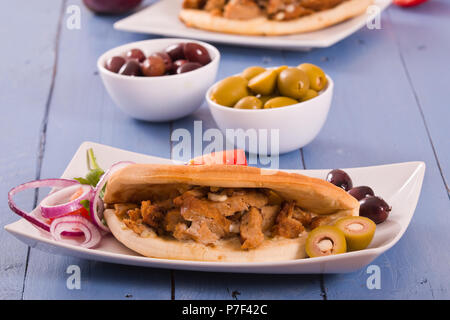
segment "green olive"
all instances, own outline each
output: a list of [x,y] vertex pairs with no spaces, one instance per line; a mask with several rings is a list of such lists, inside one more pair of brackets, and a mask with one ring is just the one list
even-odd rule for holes
[[345,236],[343,232],[339,228],[332,226],[321,226],[316,228],[310,232],[306,240],[305,248],[306,252],[309,257],[315,257],[345,253],[347,250],[347,246]]
[[278,75],[284,70],[288,68],[288,66],[284,65],[280,66],[273,69],[277,72]]
[[277,108],[295,104],[299,103],[298,102],[297,100],[287,97],[281,97],[276,97],[269,100],[264,104],[264,109]]
[[278,74],[277,74],[276,70],[272,69],[273,70],[266,70],[265,72],[261,73],[250,80],[248,84],[249,87],[254,93],[264,95],[269,95],[273,93],[275,89]]
[[309,63],[303,63],[298,66],[299,69],[304,71],[307,74],[310,81],[310,88],[316,91],[320,91],[326,87],[327,83],[327,79],[325,74],[323,70],[317,66]]
[[287,68],[280,73],[277,81],[278,89],[283,96],[285,96],[296,99],[300,99],[304,97],[309,89],[310,83],[308,76],[305,72],[297,68]]
[[258,66],[252,66],[247,68],[241,73],[241,76],[249,80],[267,70],[265,68]]
[[312,99],[318,96],[318,95],[317,91],[316,91],[312,89],[308,89],[307,93],[306,94],[301,100],[302,102],[305,101]]
[[248,81],[244,78],[240,76],[232,76],[222,80],[216,84],[212,90],[211,95],[211,99],[218,104],[225,106],[232,107],[242,98],[249,95],[247,87]]
[[334,225],[343,232],[346,239],[347,245],[347,249],[351,251],[366,249],[371,242],[375,233],[376,229],[376,225],[373,221],[368,218],[360,216],[348,216],[338,220]]
[[254,96],[248,96],[241,98],[234,106],[234,108],[239,109],[261,109],[263,105],[262,101],[256,97]]
[[269,100],[278,96],[274,95],[257,95],[257,98],[261,101],[263,105]]

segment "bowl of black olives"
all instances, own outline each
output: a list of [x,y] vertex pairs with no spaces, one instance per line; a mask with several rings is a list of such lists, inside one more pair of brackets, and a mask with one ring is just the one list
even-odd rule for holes
[[206,90],[214,83],[220,60],[220,52],[213,46],[202,41],[168,38],[170,39],[155,39],[136,42],[117,47],[106,52],[97,60],[97,66],[104,85],[111,98],[122,111],[135,118],[148,121],[171,121],[185,116],[196,110],[202,104]]

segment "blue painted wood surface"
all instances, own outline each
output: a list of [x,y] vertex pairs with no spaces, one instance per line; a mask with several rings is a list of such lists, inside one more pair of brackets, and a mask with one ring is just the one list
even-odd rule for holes
[[[448,127],[450,92],[447,88],[450,83],[448,57],[450,32],[450,4],[444,0],[433,0],[419,7],[405,10],[394,7],[382,14],[382,30],[363,29],[332,47],[304,53],[277,50],[244,48],[220,45],[222,57],[218,78],[226,77],[252,65],[295,65],[306,60],[323,66],[336,82],[335,96],[328,120],[318,138],[305,148],[280,156],[280,168],[325,168],[363,166],[422,159],[428,166],[420,201],[410,227],[397,245],[372,263],[381,267],[382,290],[368,290],[366,270],[344,275],[255,275],[205,273],[130,267],[57,256],[27,248],[2,230],[0,234],[0,299],[134,299],[341,299],[450,298],[450,277],[447,272],[450,259],[450,252],[444,249],[450,240],[448,177],[450,152]],[[0,169],[0,191],[2,195],[0,222],[2,226],[17,219],[7,208],[6,193],[12,187],[26,180],[59,176],[82,141],[90,140],[129,150],[168,158],[172,156],[170,134],[179,127],[192,131],[194,120],[202,120],[203,130],[216,127],[205,104],[191,116],[169,123],[154,124],[131,119],[116,108],[104,89],[96,70],[96,58],[107,49],[129,42],[149,38],[149,36],[114,31],[111,24],[119,17],[98,17],[81,7],[81,30],[71,30],[65,27],[67,5],[79,5],[79,1],[40,1],[32,4],[24,0],[11,2],[9,12],[0,12],[0,32],[8,47],[0,51],[1,60],[9,62],[0,66],[1,146]],[[82,273],[82,290],[66,289],[67,267],[74,264],[80,266]],[[19,203],[29,208],[33,205],[34,195],[30,193],[19,198]]]
[[[50,0],[40,2],[39,7],[31,5],[25,1],[18,1],[8,10],[0,10],[0,36],[4,40],[1,52],[1,59],[6,62],[0,65],[0,104],[1,108],[0,125],[1,130],[0,141],[1,150],[0,163],[0,222],[2,226],[17,220],[17,216],[11,215],[7,203],[7,193],[12,186],[34,179],[39,176],[39,159],[42,134],[42,124],[52,83],[52,73],[55,56],[55,40],[60,12],[59,5]],[[2,230],[0,234],[0,299],[22,299],[23,285],[29,249]],[[25,209],[32,209],[34,202],[34,193],[30,192],[17,197],[17,203]],[[35,26],[30,29],[25,27],[19,16],[28,16],[28,24]]]

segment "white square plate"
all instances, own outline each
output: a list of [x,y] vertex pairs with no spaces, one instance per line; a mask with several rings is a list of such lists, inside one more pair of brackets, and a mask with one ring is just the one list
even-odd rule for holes
[[213,42],[256,47],[262,47],[297,50],[308,50],[312,48],[328,47],[347,37],[366,25],[366,21],[371,21],[377,14],[382,12],[391,2],[391,0],[375,0],[373,5],[377,6],[376,10],[370,10],[366,13],[330,27],[313,32],[283,36],[249,36],[220,33],[211,32],[187,27],[179,20],[178,15],[181,8],[182,0],[162,0],[134,14],[115,23],[114,28],[121,30],[134,32],[154,34],[171,37],[178,37],[195,39]]
[[[120,243],[111,235],[105,237],[96,249],[87,249],[69,243],[55,242],[49,234],[40,231],[24,219],[5,226],[6,230],[31,247],[41,250],[58,254],[106,262],[149,267],[221,272],[268,273],[337,273],[352,272],[365,266],[394,245],[401,237],[407,228],[415,210],[419,196],[425,171],[425,164],[421,162],[407,162],[388,165],[345,169],[350,175],[356,185],[369,185],[375,190],[376,194],[384,198],[393,208],[388,220],[378,226],[373,240],[368,249],[333,256],[277,262],[249,263],[204,262],[194,261],[172,260],[143,257],[131,251]],[[80,147],[67,167],[62,177],[69,178],[85,175],[87,171],[86,158],[86,149],[93,148],[98,161],[101,166],[106,168],[118,161],[126,160],[144,163],[173,163],[171,160],[130,152],[91,142],[85,142]],[[288,170],[292,172],[298,172],[313,177],[324,178],[329,169],[323,170]]]

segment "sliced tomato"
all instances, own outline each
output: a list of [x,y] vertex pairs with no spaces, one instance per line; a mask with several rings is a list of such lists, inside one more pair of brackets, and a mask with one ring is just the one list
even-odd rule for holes
[[406,7],[410,7],[415,6],[428,1],[429,0],[394,0],[394,3],[399,6]]
[[247,161],[245,151],[240,149],[236,149],[232,150],[228,150],[217,152],[215,152],[197,157],[192,159],[187,163],[190,165],[208,165],[215,164],[238,165],[242,165],[247,166]]
[[79,215],[85,218],[90,221],[90,214],[88,210],[84,208],[81,208],[68,214],[69,215]]

